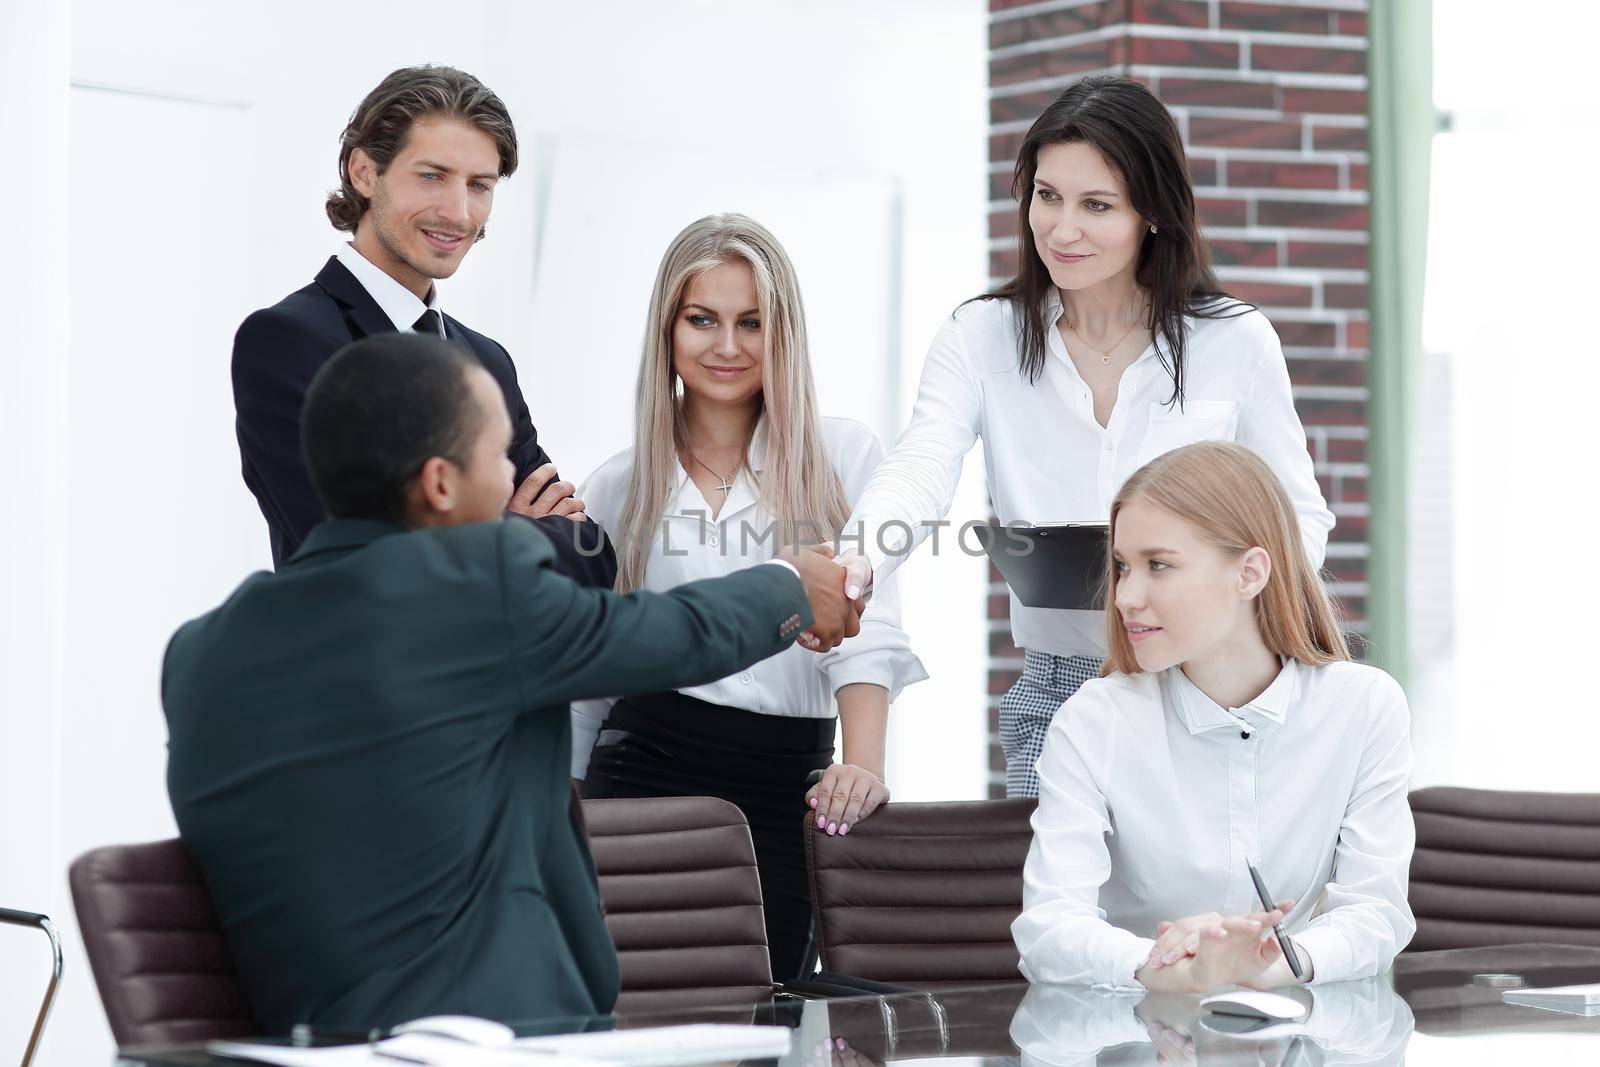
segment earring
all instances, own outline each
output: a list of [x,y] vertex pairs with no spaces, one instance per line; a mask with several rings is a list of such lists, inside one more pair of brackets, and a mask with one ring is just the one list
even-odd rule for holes
[[1151,225],[1148,231],[1152,234],[1156,234],[1158,231],[1158,227],[1155,225]]

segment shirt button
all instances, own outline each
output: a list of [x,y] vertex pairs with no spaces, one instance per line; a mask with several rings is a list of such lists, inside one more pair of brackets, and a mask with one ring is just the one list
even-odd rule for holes
[[751,673],[745,672],[740,675],[739,679],[742,683],[747,685],[753,683],[753,677]]
[[1241,731],[1240,735],[1242,739],[1246,740],[1250,739],[1251,735],[1249,731]]
[[719,543],[718,535],[713,533],[708,536],[708,544],[712,547],[717,547]]

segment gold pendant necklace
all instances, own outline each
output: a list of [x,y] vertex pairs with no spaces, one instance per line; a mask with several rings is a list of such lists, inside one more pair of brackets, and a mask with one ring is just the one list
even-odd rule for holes
[[1110,348],[1101,349],[1090,343],[1084,335],[1078,331],[1076,324],[1068,317],[1062,315],[1069,331],[1073,332],[1083,343],[1093,351],[1099,352],[1102,363],[1108,367],[1111,363],[1111,355],[1131,333],[1141,320],[1137,319],[1124,332]]

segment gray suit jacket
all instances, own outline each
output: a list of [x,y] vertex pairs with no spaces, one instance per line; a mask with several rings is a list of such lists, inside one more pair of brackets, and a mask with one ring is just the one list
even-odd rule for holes
[[601,918],[593,866],[571,804],[568,702],[576,698],[658,691],[705,683],[778,652],[812,621],[800,582],[782,567],[762,566],[659,594],[622,595],[581,586],[553,569],[554,548],[534,523],[511,516],[496,522],[412,532],[387,523],[330,519],[315,528],[280,572],[253,574],[219,608],[181,627],[167,650],[162,688],[170,732],[168,788],[179,829],[210,892],[240,982],[263,1029],[280,1034],[299,1021],[364,1028],[443,1012],[511,1019],[608,1012],[619,990],[616,954]]

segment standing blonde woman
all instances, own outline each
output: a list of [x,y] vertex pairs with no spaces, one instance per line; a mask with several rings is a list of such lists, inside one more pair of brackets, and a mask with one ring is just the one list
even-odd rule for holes
[[[700,219],[678,234],[665,253],[653,289],[637,387],[634,446],[604,463],[581,490],[590,516],[611,531],[618,554],[618,590],[660,590],[763,563],[783,544],[822,544],[835,538],[884,451],[873,433],[859,423],[817,415],[801,297],[793,266],[772,233],[748,218],[731,213]],[[880,583],[857,636],[821,655],[795,646],[737,675],[691,689],[574,706],[574,769],[586,797],[718,796],[741,807],[750,825],[758,862],[773,974],[780,981],[798,976],[811,959],[810,904],[799,815],[809,803],[826,833],[844,833],[888,798],[883,769],[888,705],[902,687],[927,677],[899,625],[898,599],[892,584]],[[836,721],[843,726],[843,763],[832,763]],[[808,775],[824,770],[823,782],[807,791]]]

